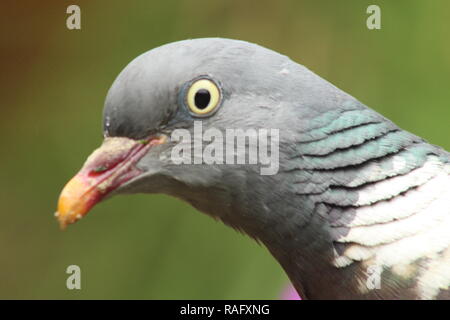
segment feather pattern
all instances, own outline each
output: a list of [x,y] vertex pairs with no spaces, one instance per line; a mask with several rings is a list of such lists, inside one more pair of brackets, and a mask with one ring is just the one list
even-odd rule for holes
[[[306,136],[312,138],[298,142],[292,158],[299,157],[285,170],[298,174],[293,188],[296,194],[308,197],[314,204],[316,213],[327,222],[331,241],[335,249],[331,264],[344,272],[353,266],[359,269],[360,278],[359,293],[389,298],[390,293],[408,289],[413,291],[418,298],[430,299],[447,295],[450,283],[449,270],[443,270],[443,265],[449,266],[450,238],[450,207],[447,202],[450,197],[450,158],[448,153],[403,130],[367,108],[364,112],[351,110],[343,112],[321,128],[313,128]],[[375,293],[371,293],[363,283],[368,279],[367,269],[372,266],[381,270],[381,288]]]

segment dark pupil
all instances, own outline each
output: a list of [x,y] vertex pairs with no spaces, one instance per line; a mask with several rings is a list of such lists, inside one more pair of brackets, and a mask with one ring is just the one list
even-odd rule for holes
[[197,91],[195,95],[195,104],[198,109],[205,109],[209,104],[211,98],[210,95],[209,91],[205,89],[201,89]]

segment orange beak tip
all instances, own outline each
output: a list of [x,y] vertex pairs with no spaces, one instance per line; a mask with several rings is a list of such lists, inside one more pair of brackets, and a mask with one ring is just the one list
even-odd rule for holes
[[59,221],[59,226],[61,231],[65,231],[67,227],[67,224],[64,222],[63,221]]
[[89,210],[98,195],[95,189],[90,186],[82,176],[77,175],[67,183],[60,195],[58,203],[58,207],[55,216],[59,223],[61,230],[65,230],[67,226],[81,219]]
[[65,221],[59,218],[60,216],[59,212],[57,210],[54,214],[55,218],[58,220],[59,226],[61,231],[64,231],[66,229],[67,225]]

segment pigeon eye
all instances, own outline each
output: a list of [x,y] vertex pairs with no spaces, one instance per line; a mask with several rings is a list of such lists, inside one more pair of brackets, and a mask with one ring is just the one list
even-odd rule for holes
[[202,116],[208,115],[212,112],[219,106],[221,93],[218,87],[212,80],[203,78],[195,81],[191,84],[188,90],[186,98],[186,102],[190,111],[195,115]]

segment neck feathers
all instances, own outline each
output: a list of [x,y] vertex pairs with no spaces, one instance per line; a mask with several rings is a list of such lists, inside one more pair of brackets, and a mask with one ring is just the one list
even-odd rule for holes
[[[283,257],[285,267],[307,296],[323,296],[331,298],[350,297],[416,298],[431,299],[446,294],[450,283],[450,193],[450,158],[448,153],[399,128],[370,109],[349,109],[331,115],[322,115],[323,119],[315,122],[315,126],[302,133],[285,171],[296,178],[292,191],[299,198],[307,198],[313,208],[309,230],[299,230],[299,233],[310,234],[304,247],[311,252],[300,251]],[[324,287],[308,284],[308,279],[314,279],[319,285],[322,281],[310,273],[315,271],[320,273]],[[307,266],[299,267],[303,274],[298,274],[293,265],[313,263],[323,271]],[[333,284],[342,290],[333,291],[328,288]],[[302,261],[289,262],[298,259]]]

